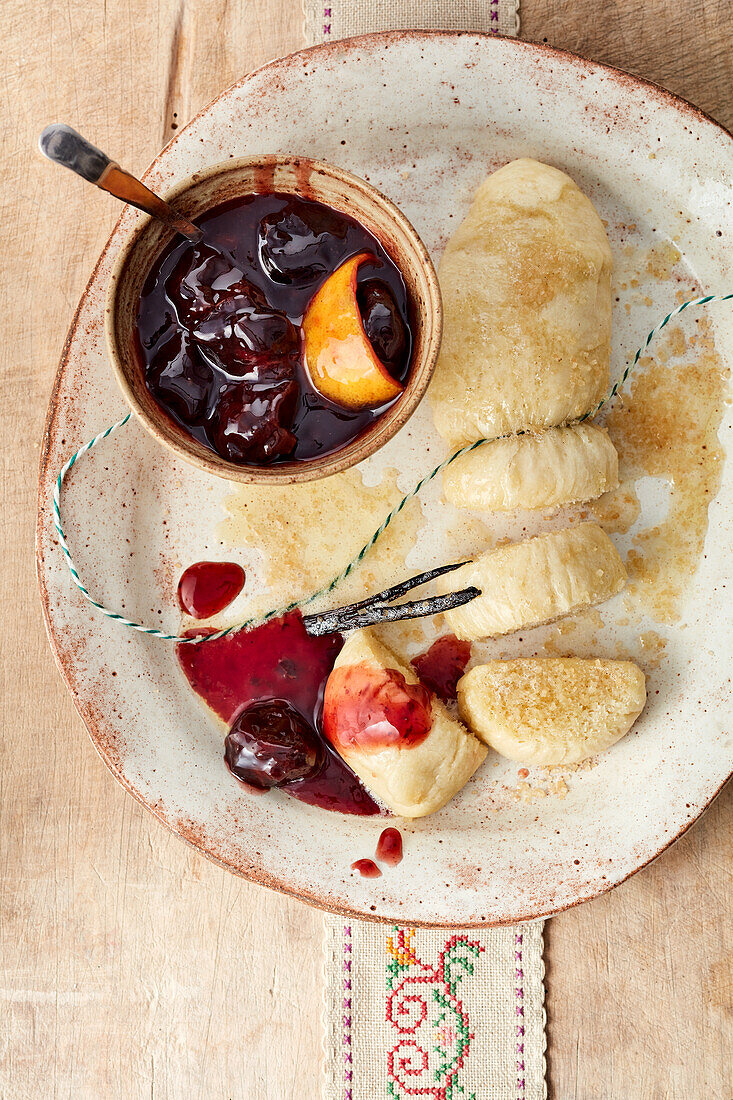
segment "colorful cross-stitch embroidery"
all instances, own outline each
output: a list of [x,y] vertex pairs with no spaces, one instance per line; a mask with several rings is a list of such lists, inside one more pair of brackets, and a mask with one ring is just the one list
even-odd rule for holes
[[395,927],[386,942],[387,955],[385,1019],[398,1034],[387,1055],[387,1092],[391,1100],[406,1100],[410,1097],[422,1097],[437,1100],[475,1100],[475,1096],[467,1093],[457,1079],[469,1053],[473,1037],[467,1012],[456,994],[459,984],[466,974],[473,975],[476,960],[484,947],[462,935],[454,935],[447,940],[434,967],[425,963],[418,957],[413,943],[415,931]]

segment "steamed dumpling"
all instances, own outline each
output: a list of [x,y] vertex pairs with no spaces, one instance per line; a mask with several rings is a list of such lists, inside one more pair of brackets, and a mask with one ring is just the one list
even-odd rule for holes
[[457,507],[498,511],[541,508],[594,499],[606,492],[618,487],[618,455],[612,442],[603,429],[584,423],[571,426],[551,428],[537,434],[518,435],[488,443],[456,459],[443,473],[443,488],[446,499]]
[[444,326],[441,351],[429,393],[437,429],[452,447],[525,429],[538,429],[565,423],[594,408],[607,391],[609,375],[612,255],[604,227],[592,203],[565,172],[530,159],[519,159],[504,166],[481,183],[468,214],[447,245],[439,270],[444,307]]
[[444,704],[422,687],[412,669],[400,661],[368,628],[349,634],[326,684],[323,715],[324,733],[368,790],[394,813],[409,818],[421,817],[439,810],[464,786],[488,753],[484,745],[459,722],[450,715]]
[[461,639],[472,640],[503,635],[549,622],[583,608],[608,600],[623,588],[627,578],[626,569],[616,549],[606,533],[595,523],[583,523],[575,526],[503,546],[489,552],[438,579],[436,586],[440,595],[474,586],[482,593],[466,604],[444,613],[447,627]]

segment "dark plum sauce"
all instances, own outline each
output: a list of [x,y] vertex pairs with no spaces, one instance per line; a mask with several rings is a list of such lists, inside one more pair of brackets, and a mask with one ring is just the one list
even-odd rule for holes
[[445,702],[455,701],[457,695],[457,684],[464,673],[471,656],[471,642],[461,641],[452,633],[438,638],[426,652],[413,658],[412,665],[421,682],[432,692]]
[[192,688],[229,727],[225,745],[225,760],[232,774],[250,789],[265,790],[276,786],[302,801],[326,809],[361,815],[372,815],[382,812],[360,782],[322,734],[322,715],[325,684],[343,643],[339,633],[316,637],[308,635],[299,612],[293,612],[258,627],[195,645],[178,643],[178,661]]
[[248,195],[215,207],[197,219],[205,238],[198,246],[177,237],[164,250],[149,273],[142,292],[137,319],[137,346],[149,391],[164,411],[200,443],[232,462],[257,466],[305,462],[338,451],[377,421],[393,401],[374,408],[349,409],[335,404],[315,390],[303,362],[301,321],[310,301],[334,270],[357,253],[369,253],[357,273],[357,300],[364,330],[377,357],[399,384],[407,380],[411,355],[410,305],[402,274],[373,235],[353,219],[322,204],[276,192]]

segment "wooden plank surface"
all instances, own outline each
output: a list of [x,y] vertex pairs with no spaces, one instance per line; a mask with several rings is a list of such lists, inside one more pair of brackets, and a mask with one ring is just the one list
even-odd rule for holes
[[[135,170],[145,165],[184,119],[230,82],[265,60],[302,45],[298,0],[50,0],[44,7],[26,0],[4,0],[2,78],[4,176],[0,196],[3,271],[0,283],[3,473],[3,732],[0,755],[0,1098],[315,1100],[320,1088],[321,915],[228,875],[173,838],[114,783],[94,753],[55,668],[44,634],[34,578],[33,539],[37,461],[48,395],[66,329],[87,276],[117,214],[111,200],[42,162],[32,152],[36,136],[48,120],[70,120]],[[729,1100],[733,1095],[733,952],[730,857],[733,792],[730,788],[691,832],[659,861],[608,896],[552,920],[547,929],[550,1097],[565,1100]],[[730,0],[522,0],[523,34],[639,72],[690,98],[730,127],[733,123],[733,39]]]

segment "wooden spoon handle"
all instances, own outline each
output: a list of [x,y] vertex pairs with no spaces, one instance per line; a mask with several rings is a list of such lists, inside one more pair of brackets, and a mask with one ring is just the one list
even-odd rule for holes
[[110,158],[71,127],[65,124],[56,123],[46,127],[40,136],[39,145],[40,151],[49,159],[71,170],[83,178],[125,202],[148,213],[196,243],[202,239],[202,231]]

